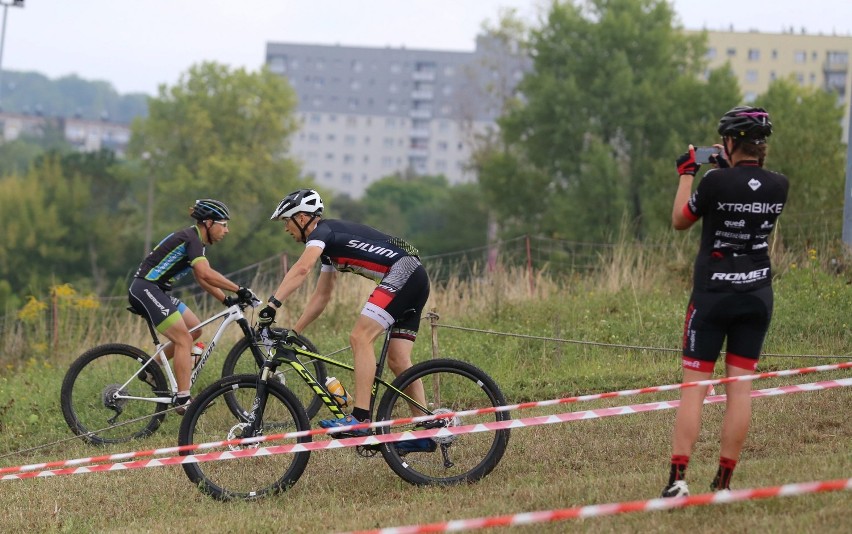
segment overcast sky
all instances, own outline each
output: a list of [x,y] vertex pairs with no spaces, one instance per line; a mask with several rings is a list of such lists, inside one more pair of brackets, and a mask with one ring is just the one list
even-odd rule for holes
[[[539,6],[549,4],[549,0],[90,0],[25,0],[25,8],[8,7],[2,65],[5,70],[36,71],[55,78],[73,73],[85,79],[110,81],[120,93],[137,92],[155,94],[159,84],[173,85],[192,64],[210,60],[255,70],[263,64],[266,42],[288,42],[471,51],[482,21],[496,22],[501,8],[516,8],[521,16],[531,22],[538,21]],[[852,0],[674,0],[675,10],[685,28],[746,31],[752,29],[777,34],[793,26],[798,33],[804,27],[808,33],[852,35]]]

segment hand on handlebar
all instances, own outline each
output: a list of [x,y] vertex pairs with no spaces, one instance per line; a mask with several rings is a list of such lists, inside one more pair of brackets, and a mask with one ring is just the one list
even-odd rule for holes
[[267,305],[259,312],[258,319],[258,325],[263,326],[269,326],[274,321],[276,314],[276,310],[272,305]]
[[237,296],[240,301],[245,304],[254,307],[260,306],[261,301],[257,296],[251,289],[244,287],[240,286],[237,291]]

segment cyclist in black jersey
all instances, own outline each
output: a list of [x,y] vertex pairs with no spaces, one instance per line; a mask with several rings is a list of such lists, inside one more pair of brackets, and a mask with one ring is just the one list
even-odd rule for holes
[[[743,376],[754,372],[770,322],[773,306],[772,276],[768,239],[786,202],[789,184],[786,176],[763,169],[767,149],[766,138],[773,133],[769,115],[763,108],[739,106],[730,110],[719,121],[718,132],[722,137],[722,144],[716,146],[720,152],[714,159],[715,167],[707,172],[692,193],[693,178],[699,169],[693,145],[676,161],[680,180],[673,206],[672,221],[674,229],[685,230],[703,218],[700,247],[695,261],[693,289],[685,317],[682,358],[684,383],[709,379],[725,341],[726,377]],[[728,383],[725,388],[727,399],[722,429],[719,467],[710,488],[714,491],[727,489],[747,434],[751,416],[751,381]],[[703,402],[708,387],[682,389],[672,440],[672,453],[669,482],[662,497],[689,495],[684,477],[690,455],[699,434]]]
[[[270,219],[283,221],[287,232],[296,240],[306,244],[304,252],[286,275],[259,315],[261,324],[271,324],[279,307],[305,280],[318,260],[322,263],[317,286],[293,328],[294,333],[301,332],[320,315],[328,303],[339,272],[351,272],[369,279],[378,284],[364,306],[350,336],[355,368],[355,408],[348,418],[320,421],[322,427],[345,426],[369,419],[369,402],[376,362],[373,343],[387,328],[393,328],[388,355],[388,365],[397,376],[411,366],[411,354],[418,330],[420,317],[429,295],[430,284],[427,274],[420,262],[417,250],[403,240],[386,234],[366,225],[347,221],[322,218],[324,205],[319,194],[311,189],[301,189],[290,194],[281,201]],[[419,380],[406,392],[419,402],[426,403],[422,385]],[[364,435],[365,430],[350,435]],[[411,308],[415,313],[406,315]]]
[[[222,290],[235,291],[241,299],[250,299],[252,292],[229,280],[211,267],[205,255],[205,246],[222,240],[228,234],[229,210],[223,202],[211,199],[196,200],[190,214],[197,224],[168,235],[145,257],[135,274],[129,290],[129,302],[134,309],[148,318],[158,331],[167,337],[172,343],[164,352],[169,359],[173,358],[178,391],[175,401],[176,413],[183,414],[190,399],[190,382],[192,367],[190,353],[193,341],[201,335],[201,329],[188,332],[200,322],[197,316],[180,300],[167,294],[177,280],[192,272],[200,286],[228,307],[236,302],[232,297],[226,297]],[[141,379],[153,385],[153,376],[146,373],[140,374]]]

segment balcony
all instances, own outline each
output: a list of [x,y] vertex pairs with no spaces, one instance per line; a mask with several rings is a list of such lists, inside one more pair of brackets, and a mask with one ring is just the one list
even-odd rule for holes
[[413,119],[432,119],[432,113],[431,109],[416,109],[412,108],[410,112],[410,117]]
[[428,158],[429,154],[428,148],[410,147],[407,152],[408,158]]
[[411,94],[412,100],[433,100],[434,96],[434,92],[430,90],[414,90]]
[[836,61],[832,61],[828,60],[823,63],[823,71],[826,73],[846,73],[848,69],[848,62]]
[[416,70],[412,72],[412,80],[417,81],[435,81],[435,72],[431,70],[422,70],[418,71]]

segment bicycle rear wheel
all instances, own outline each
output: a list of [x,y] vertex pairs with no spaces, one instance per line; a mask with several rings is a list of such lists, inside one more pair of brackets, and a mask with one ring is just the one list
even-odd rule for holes
[[[500,461],[507,447],[510,430],[493,430],[416,440],[426,446],[423,450],[406,452],[394,443],[383,444],[380,449],[385,460],[394,472],[409,483],[420,485],[447,485],[477,481],[492,471]],[[402,391],[418,380],[423,383],[428,409],[434,414],[500,406],[506,404],[504,396],[494,381],[482,370],[468,363],[449,359],[437,359],[414,365],[394,380],[393,386]],[[464,425],[480,424],[511,419],[508,412],[494,412],[486,414],[439,420],[430,422],[378,428],[379,433],[393,433],[431,428],[446,428]],[[413,414],[407,401],[393,389],[387,389],[376,412],[378,421],[405,418],[424,413]]]
[[[290,366],[282,365],[276,373],[276,380],[294,393],[306,410],[309,419],[313,418],[323,406],[323,402],[309,386],[297,375]],[[242,338],[230,350],[223,365],[222,377],[243,374],[259,374],[260,367],[250,349],[249,339]],[[327,374],[326,368],[323,362],[315,360],[304,365],[313,373],[319,383],[324,384]],[[318,351],[311,341],[302,336],[305,343],[305,349],[318,354]],[[261,350],[265,353],[270,348],[261,344]]]
[[132,376],[151,359],[141,349],[123,344],[107,344],[90,349],[73,362],[63,380],[60,397],[61,409],[66,422],[72,431],[86,441],[93,444],[120,443],[151,435],[160,425],[165,415],[168,404],[147,400],[115,399],[116,394],[150,399],[171,395],[165,378],[158,364],[151,362],[145,369],[152,376],[153,385]]
[[[257,390],[257,375],[238,375],[220,379],[200,393],[193,401],[184,416],[179,433],[179,445],[189,445],[307,430],[309,422],[299,400],[286,388],[275,382],[268,382],[266,405],[263,414],[253,414],[242,411],[236,415],[225,400],[229,396],[234,396],[240,406],[253,406]],[[300,478],[308,463],[310,451],[257,456],[251,453],[261,447],[277,447],[312,441],[309,435],[297,439],[281,440],[244,445],[231,445],[205,449],[201,451],[183,451],[180,455],[197,454],[202,458],[216,458],[224,453],[228,456],[246,454],[242,457],[183,464],[184,471],[192,482],[203,492],[219,500],[252,500],[287,490]],[[250,418],[261,417],[261,432],[251,436],[245,434]]]

